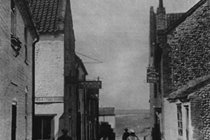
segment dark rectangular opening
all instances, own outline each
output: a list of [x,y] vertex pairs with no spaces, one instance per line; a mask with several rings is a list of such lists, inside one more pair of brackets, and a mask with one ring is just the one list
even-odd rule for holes
[[48,140],[52,139],[53,125],[53,116],[35,116],[33,134],[34,132],[34,139],[36,140],[40,140],[45,139],[43,140]]
[[11,138],[12,140],[16,140],[16,127],[17,119],[16,121],[17,117],[17,105],[18,104],[14,103],[12,105],[12,123],[11,134]]
[[179,136],[183,136],[183,128],[182,115],[182,108],[181,104],[177,104],[177,114],[178,128],[178,132]]
[[189,126],[190,128],[189,123],[190,123],[189,116],[189,106],[187,105],[185,106],[186,114],[186,140],[189,140]]

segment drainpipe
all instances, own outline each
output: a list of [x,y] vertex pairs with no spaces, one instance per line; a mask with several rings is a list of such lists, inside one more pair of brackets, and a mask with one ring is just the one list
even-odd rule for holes
[[37,37],[33,40],[32,47],[32,140],[34,139],[34,134],[33,132],[34,128],[34,124],[35,110],[35,46],[38,41],[39,41],[39,37],[40,36],[36,35]]

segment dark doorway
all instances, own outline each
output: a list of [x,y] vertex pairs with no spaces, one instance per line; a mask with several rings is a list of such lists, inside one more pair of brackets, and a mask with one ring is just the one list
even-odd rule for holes
[[189,122],[190,124],[189,117],[189,106],[187,105],[185,106],[186,112],[186,140],[189,140]]
[[17,104],[18,103],[14,102],[12,104],[12,124],[11,128],[12,126],[11,131],[11,140],[16,140],[16,130],[17,116]]
[[79,111],[77,114],[77,139],[80,140],[81,140],[81,113]]
[[34,130],[33,128],[34,132],[33,131],[34,135],[34,140],[48,140],[52,139],[53,135],[53,131],[54,133],[53,128],[54,130],[53,125],[54,121],[53,116],[35,116],[34,125]]
[[161,108],[155,108],[154,111],[155,123],[153,128],[152,129],[152,140],[161,140],[161,133],[160,130],[161,132],[160,127],[160,119],[162,118],[159,118],[159,114],[163,113],[162,112]]

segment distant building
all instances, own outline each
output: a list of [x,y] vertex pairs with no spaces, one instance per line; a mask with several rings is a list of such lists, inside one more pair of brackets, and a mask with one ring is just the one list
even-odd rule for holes
[[[86,111],[86,105],[85,103],[87,99],[86,100],[87,96],[86,98],[87,95],[86,88],[79,87],[78,89],[77,87],[77,95],[76,93],[77,97],[77,136],[78,140],[85,140],[87,134],[86,127],[87,123],[85,119]],[[78,82],[84,82],[86,81],[86,77],[87,73],[86,69],[81,59],[77,56],[76,55],[77,72],[78,76],[77,78]]]
[[34,60],[33,62],[34,49],[36,41],[38,41],[38,36],[30,13],[29,6],[26,0],[1,0],[0,3],[0,68],[0,121],[0,140],[32,140],[32,127],[33,105],[33,95],[34,91],[33,80],[34,73],[33,72]]
[[[98,139],[99,129],[99,120],[98,116],[99,112],[99,89],[101,88],[97,87],[90,87],[88,88],[87,89],[87,100],[86,104],[87,114],[86,118],[88,123],[87,124],[87,132],[88,132],[87,136],[87,140],[96,140]],[[101,82],[99,81],[94,81],[97,82]],[[94,82],[93,80],[92,82]]]
[[210,139],[210,130],[209,126],[210,124],[208,116],[210,115],[209,110],[210,97],[208,93],[210,90],[209,86],[210,82],[210,53],[209,38],[210,32],[209,28],[210,24],[210,0],[201,0],[186,12],[184,13],[180,13],[166,14],[165,9],[163,6],[163,1],[161,0],[156,14],[151,7],[150,18],[150,62],[147,75],[151,93],[150,98],[152,122],[153,131],[152,132],[153,139],[166,139],[175,140],[179,139],[186,140],[206,140]]
[[[81,137],[78,137],[85,140],[98,140],[99,134],[99,94],[99,90],[102,86],[101,80],[100,82],[99,79],[95,81],[86,81],[88,80],[83,81],[81,80],[79,84],[79,94],[78,94],[80,98],[78,104],[79,109],[78,112],[78,126],[80,127],[77,127],[78,132],[77,135]],[[81,123],[81,125],[79,125],[79,120]]]
[[102,140],[115,140],[115,108],[113,107],[103,107],[99,108],[99,124],[100,122],[99,129],[99,138]]
[[111,126],[112,129],[115,130],[116,123],[115,116],[115,108],[113,107],[102,107],[100,108],[99,109],[99,120],[100,124],[102,122],[108,122]]

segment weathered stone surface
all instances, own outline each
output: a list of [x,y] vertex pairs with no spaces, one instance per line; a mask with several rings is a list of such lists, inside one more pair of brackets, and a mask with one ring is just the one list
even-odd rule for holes
[[[210,24],[210,8],[206,3],[197,9],[193,14],[188,17],[169,34],[167,36],[167,42],[170,48],[169,55],[171,61],[168,66],[171,70],[171,76],[167,79],[171,78],[172,84],[172,90],[177,91],[187,85],[191,81],[198,78],[206,76],[210,74],[210,28],[209,30]],[[190,101],[191,105],[191,115],[193,130],[193,138],[196,140],[209,140],[210,138],[210,95],[209,96],[210,88],[210,84],[198,88],[192,95],[194,95],[192,100]]]
[[209,8],[206,3],[198,9],[189,17],[175,29],[172,33],[168,35],[168,44],[170,45],[171,51],[170,55],[171,59],[172,78],[174,87],[176,89],[182,86],[192,79],[206,75],[210,73],[210,69],[209,65],[210,61],[210,33],[209,26],[210,28],[209,15]]
[[194,94],[194,98],[192,99],[191,106],[192,114],[191,112],[192,120],[192,124],[194,128],[194,138],[197,140],[209,140],[210,138],[210,93],[209,95],[210,89],[210,84],[206,86],[193,93]]

